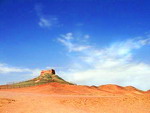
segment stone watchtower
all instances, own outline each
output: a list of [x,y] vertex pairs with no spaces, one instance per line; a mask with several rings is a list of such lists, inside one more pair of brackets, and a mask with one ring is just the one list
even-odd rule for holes
[[55,70],[53,69],[49,69],[51,70],[42,70],[41,72],[41,76],[44,76],[44,74],[52,74],[50,75],[55,74]]

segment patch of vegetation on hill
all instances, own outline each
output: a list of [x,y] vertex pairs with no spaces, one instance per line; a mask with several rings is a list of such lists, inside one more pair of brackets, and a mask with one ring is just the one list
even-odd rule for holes
[[6,85],[2,85],[1,84],[0,89],[2,89],[17,88],[26,87],[39,85],[48,83],[55,82],[64,84],[68,84],[73,85],[72,83],[66,81],[57,75],[53,74],[46,73],[44,74],[39,76],[33,79],[21,82],[10,84]]

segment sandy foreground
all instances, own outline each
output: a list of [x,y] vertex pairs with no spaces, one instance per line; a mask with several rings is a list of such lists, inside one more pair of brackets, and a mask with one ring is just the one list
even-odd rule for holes
[[67,85],[53,84],[49,84],[45,85],[37,86],[26,88],[11,89],[5,90],[0,90],[0,113],[150,113],[150,94],[148,93],[142,93],[134,90],[134,89],[126,91],[127,90],[122,89],[119,87],[113,86],[109,86],[102,89],[96,88],[96,87]]

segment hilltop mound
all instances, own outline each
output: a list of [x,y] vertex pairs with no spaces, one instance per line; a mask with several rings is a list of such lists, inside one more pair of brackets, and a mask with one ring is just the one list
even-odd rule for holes
[[72,83],[66,81],[57,75],[56,74],[54,69],[50,69],[52,70],[42,70],[40,75],[37,77],[30,80],[25,81],[11,84],[5,85],[1,85],[0,88],[2,89],[17,88],[32,86],[33,86],[49,83],[54,82],[62,84],[68,84],[72,85]]
[[37,77],[33,79],[27,81],[16,83],[19,84],[38,84],[38,85],[47,83],[51,82],[55,82],[65,84],[72,84],[68,82],[63,79],[57,75],[56,74],[54,69],[50,69],[52,70],[42,70],[40,75]]
[[38,77],[31,80],[32,81],[34,81],[36,83],[41,83],[54,82],[66,84],[72,84],[68,82],[63,79],[57,75],[55,74],[55,70],[53,69],[49,70],[42,70],[40,76],[38,76]]

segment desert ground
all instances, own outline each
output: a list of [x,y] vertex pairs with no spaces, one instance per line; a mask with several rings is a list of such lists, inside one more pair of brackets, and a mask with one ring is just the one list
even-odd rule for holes
[[105,85],[97,87],[95,86],[90,86],[72,85],[56,83],[50,83],[42,85],[22,88],[8,89],[0,89],[0,113],[150,113],[150,93],[148,90],[147,92],[141,91],[135,88],[130,86],[126,87],[123,87],[115,85]]

